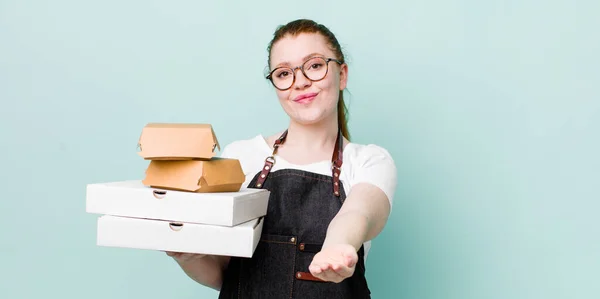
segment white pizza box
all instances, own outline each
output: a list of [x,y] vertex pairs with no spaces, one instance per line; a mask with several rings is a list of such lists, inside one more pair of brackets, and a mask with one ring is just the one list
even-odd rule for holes
[[170,190],[149,187],[144,185],[141,180],[130,180],[116,182],[88,184],[86,192],[86,212],[96,214],[173,221],[180,222],[229,226],[234,226],[266,215],[270,191],[263,189],[243,188],[236,192],[199,193],[186,191]]
[[254,219],[232,227],[164,221],[159,220],[123,217],[119,216],[104,215],[99,217],[97,223],[97,246],[112,247],[192,253],[228,256],[251,257],[259,241],[263,226],[263,217]]

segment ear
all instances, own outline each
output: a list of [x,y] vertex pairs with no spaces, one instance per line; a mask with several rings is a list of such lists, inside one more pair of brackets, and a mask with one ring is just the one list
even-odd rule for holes
[[348,65],[344,63],[340,67],[340,90],[344,90],[345,89],[347,85],[348,75]]

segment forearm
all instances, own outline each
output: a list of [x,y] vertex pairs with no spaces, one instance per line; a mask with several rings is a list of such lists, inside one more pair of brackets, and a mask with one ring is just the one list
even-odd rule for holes
[[358,251],[364,242],[370,239],[369,236],[370,224],[368,219],[362,213],[351,211],[338,215],[330,222],[326,235],[325,241],[323,247],[325,248],[330,245],[341,244],[350,244]]
[[383,229],[389,216],[389,204],[387,198],[383,192],[379,189],[367,184],[359,184],[355,186],[339,212],[330,223],[327,231],[324,246],[339,244],[350,244],[358,251],[364,242],[374,239]]
[[195,281],[201,284],[214,289],[218,291],[221,288],[223,276],[223,272],[229,260],[229,258],[217,256],[205,256],[205,257],[188,261],[182,261],[176,260],[179,265],[188,276]]

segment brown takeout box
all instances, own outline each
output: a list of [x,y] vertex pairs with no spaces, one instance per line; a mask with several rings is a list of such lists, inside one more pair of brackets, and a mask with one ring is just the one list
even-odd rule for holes
[[203,193],[216,192],[238,192],[245,180],[245,176],[241,167],[239,160],[235,159],[215,158],[208,160],[188,160],[172,161],[156,160],[150,161],[143,184],[155,188],[186,191]]
[[180,160],[203,159],[210,159],[215,156],[215,149],[221,149],[212,126],[208,124],[165,123],[149,123],[143,129],[138,142],[138,154],[146,160]]

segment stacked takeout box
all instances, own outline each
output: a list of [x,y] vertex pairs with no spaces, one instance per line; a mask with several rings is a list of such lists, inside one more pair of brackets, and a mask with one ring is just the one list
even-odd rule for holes
[[269,196],[269,190],[244,188],[245,177],[239,160],[216,157],[215,150],[221,148],[210,124],[178,124],[150,123],[143,128],[138,145],[138,154],[149,162],[144,179],[91,184],[87,185],[86,208],[87,213],[101,214],[97,222],[97,245],[102,246],[247,257],[251,257],[258,243],[263,225],[262,217],[266,215]]

